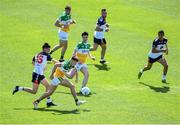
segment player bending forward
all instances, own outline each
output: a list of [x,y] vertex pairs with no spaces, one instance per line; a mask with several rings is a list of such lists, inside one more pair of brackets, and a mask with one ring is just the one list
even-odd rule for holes
[[[75,86],[66,78],[65,77],[65,76],[69,78],[72,78],[75,73],[76,73],[76,69],[74,67],[78,61],[79,60],[75,57],[73,57],[68,61],[66,61],[62,63],[56,63],[53,68],[50,76],[51,81],[52,79],[49,91],[45,92],[40,98],[33,102],[34,106],[34,109],[37,109],[38,107],[38,103],[45,98],[48,97],[53,94],[56,89],[58,85],[61,85],[65,87],[70,88],[71,93],[75,101],[75,104],[78,106],[85,103],[87,101],[82,101],[77,98],[77,95],[75,90]],[[68,72],[70,73],[67,73]]]

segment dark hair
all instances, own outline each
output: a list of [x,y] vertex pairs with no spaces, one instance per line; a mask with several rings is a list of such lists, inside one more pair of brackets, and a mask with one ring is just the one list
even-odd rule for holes
[[65,8],[65,10],[71,10],[71,6],[67,5]]
[[88,32],[84,32],[80,35],[83,36],[87,35],[88,36],[89,35]]
[[165,31],[162,30],[158,31],[158,34],[164,34],[164,32]]
[[48,48],[52,47],[47,43],[44,43],[42,47],[42,49]]
[[71,59],[78,62],[79,61],[77,57],[75,56],[74,55]]
[[101,12],[106,11],[106,9],[101,9]]

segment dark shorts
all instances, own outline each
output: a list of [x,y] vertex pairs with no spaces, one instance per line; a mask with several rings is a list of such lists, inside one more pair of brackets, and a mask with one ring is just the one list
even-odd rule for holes
[[162,58],[162,55],[158,56],[160,57],[154,58],[148,57],[148,59],[149,63],[153,63],[157,61]]
[[105,38],[101,39],[98,39],[94,37],[94,43],[98,43],[96,44],[101,45],[102,43],[106,44],[106,42]]
[[32,82],[36,84],[40,84],[40,83],[45,77],[46,76],[38,74],[34,72],[32,74]]

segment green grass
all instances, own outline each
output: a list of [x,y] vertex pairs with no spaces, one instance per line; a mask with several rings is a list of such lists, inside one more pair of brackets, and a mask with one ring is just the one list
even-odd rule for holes
[[[180,26],[180,1],[176,0],[140,0],[136,1],[132,0],[104,0],[103,2],[99,0],[94,1],[74,0],[63,1],[57,0],[19,0],[15,1],[9,0],[1,0],[0,3],[0,84],[0,123],[79,123],[160,123],[180,123],[180,47],[180,36],[179,32]],[[107,8],[108,14],[107,20],[111,27],[110,33],[106,33],[106,38],[108,42],[108,48],[106,58],[110,63],[108,65],[109,70],[100,70],[95,66],[99,64],[100,50],[92,53],[98,59],[94,62],[89,59],[87,63],[89,68],[90,76],[88,85],[92,91],[91,97],[78,97],[81,99],[85,99],[89,102],[81,107],[76,107],[68,89],[59,86],[53,96],[54,102],[60,106],[34,111],[32,101],[41,95],[45,89],[42,86],[36,95],[20,92],[13,96],[11,94],[12,88],[16,85],[27,86],[31,87],[31,74],[33,68],[31,64],[32,56],[41,50],[41,46],[46,40],[53,46],[58,43],[57,28],[53,25],[55,20],[66,4],[72,5],[72,17],[78,21],[76,25],[72,26],[69,38],[69,47],[66,55],[66,59],[70,58],[73,50],[77,42],[81,40],[80,33],[87,30],[90,34],[90,42],[92,45],[94,27],[101,8]],[[146,64],[148,52],[151,46],[152,41],[156,36],[158,29],[164,29],[168,39],[169,53],[166,57],[169,65],[169,70],[167,79],[170,84],[166,85],[161,83],[162,66],[155,63],[151,71],[145,73],[141,80],[137,80],[137,74],[140,68]],[[47,66],[46,76],[48,77],[53,64]],[[58,59],[60,51],[53,53],[54,58]],[[38,106],[41,108],[45,107],[45,100]],[[79,91],[81,83],[78,83],[76,89]],[[169,91],[165,88],[163,86],[169,87]]]

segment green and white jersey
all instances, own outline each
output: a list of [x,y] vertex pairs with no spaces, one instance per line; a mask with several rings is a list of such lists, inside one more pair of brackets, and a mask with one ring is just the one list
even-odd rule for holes
[[[70,24],[71,20],[72,22],[71,15],[70,14],[66,14],[65,10],[59,17],[58,19],[61,24]],[[63,27],[60,29],[66,32],[70,31],[69,30],[69,27],[65,28]]]
[[79,61],[79,62],[84,63],[85,63],[86,60],[90,50],[90,44],[88,42],[84,43],[86,42],[82,42],[78,43],[78,45],[76,47],[76,56],[78,57]]
[[70,63],[70,61],[66,61],[62,63],[61,67],[58,67],[55,72],[54,75],[56,77],[64,77],[65,74],[63,73],[70,71],[70,69],[74,68],[73,67]]

